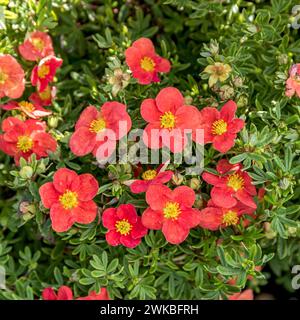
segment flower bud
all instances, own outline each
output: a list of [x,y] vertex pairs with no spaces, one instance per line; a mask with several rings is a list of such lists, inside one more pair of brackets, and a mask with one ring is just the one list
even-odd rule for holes
[[201,183],[199,179],[197,178],[191,178],[193,179],[189,180],[188,185],[194,190],[198,190],[200,187]]
[[33,171],[32,167],[28,166],[23,166],[25,167],[22,167],[19,173],[21,178],[26,179],[30,179],[33,175]]
[[178,186],[182,184],[184,180],[184,176],[177,172],[172,176],[171,182],[175,185]]

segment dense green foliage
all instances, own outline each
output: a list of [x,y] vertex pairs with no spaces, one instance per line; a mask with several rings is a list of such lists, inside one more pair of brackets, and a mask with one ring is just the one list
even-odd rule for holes
[[[57,96],[52,108],[54,113],[48,120],[51,132],[59,142],[59,150],[48,158],[30,163],[21,162],[21,167],[15,167],[12,158],[0,153],[0,264],[6,268],[7,291],[0,290],[0,297],[4,299],[27,299],[40,298],[42,289],[47,286],[70,285],[77,296],[87,294],[89,290],[107,286],[111,298],[134,299],[218,299],[250,286],[258,293],[271,276],[291,292],[291,267],[300,263],[299,186],[299,97],[285,97],[285,84],[290,66],[300,61],[300,43],[298,30],[289,25],[298,18],[291,15],[296,0],[251,1],[233,0],[224,1],[198,0],[95,1],[85,0],[25,0],[0,1],[5,17],[5,29],[0,31],[0,52],[17,56],[15,49],[23,41],[27,31],[48,30],[55,44],[55,53],[65,61],[56,76]],[[137,248],[111,247],[105,241],[105,229],[98,221],[86,226],[74,227],[64,234],[57,234],[51,229],[48,211],[41,205],[38,190],[41,184],[50,180],[56,169],[65,166],[80,173],[89,172],[98,178],[100,188],[96,201],[101,214],[103,209],[123,203],[132,203],[142,212],[146,205],[143,195],[133,195],[123,182],[132,178],[132,167],[128,165],[111,165],[99,169],[91,155],[78,159],[69,150],[68,141],[81,110],[89,104],[100,105],[105,101],[116,100],[126,104],[135,129],[144,127],[145,123],[139,115],[140,104],[143,99],[153,97],[165,86],[176,86],[199,110],[208,105],[216,106],[231,98],[238,103],[238,115],[246,120],[246,127],[239,135],[235,145],[226,156],[232,163],[243,162],[258,188],[265,187],[266,193],[257,210],[257,217],[246,229],[242,225],[213,232],[199,228],[192,230],[187,240],[178,246],[167,244],[160,231],[151,231]],[[160,83],[146,86],[138,85],[134,79],[123,89],[112,96],[112,85],[108,80],[116,68],[127,69],[124,59],[124,51],[132,42],[141,37],[151,38],[160,54],[172,62],[171,73],[162,75]],[[229,64],[234,69],[226,82],[209,88],[204,68],[217,61]],[[208,145],[205,149],[205,168],[213,169],[222,155]],[[209,196],[210,187],[199,177],[201,184],[197,197],[197,205],[200,209]],[[174,166],[174,170],[183,177],[183,184],[190,185],[192,177],[185,175],[185,166]],[[25,214],[20,205],[25,201],[30,204]],[[256,271],[255,266],[269,266],[265,272]],[[32,63],[22,61],[25,70],[30,70]],[[236,286],[227,284],[228,280],[237,277]],[[1,120],[8,115],[0,110]],[[255,280],[246,280],[250,274]]]

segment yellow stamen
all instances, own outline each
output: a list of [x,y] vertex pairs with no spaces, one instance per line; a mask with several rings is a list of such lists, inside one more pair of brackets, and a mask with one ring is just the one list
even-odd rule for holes
[[150,180],[154,179],[157,175],[157,172],[154,170],[149,170],[145,171],[142,175],[142,178],[145,180]]
[[59,196],[59,200],[61,204],[65,210],[69,210],[74,208],[78,206],[78,196],[76,192],[73,192],[69,190],[66,190],[63,194]]
[[239,219],[237,213],[234,211],[230,210],[228,211],[224,214],[222,222],[223,222],[223,224],[227,225],[225,226],[236,225],[238,223]]
[[161,124],[160,127],[162,128],[169,129],[173,129],[175,126],[176,118],[174,114],[172,112],[168,111],[161,116],[160,115],[160,120]]
[[163,209],[163,213],[165,218],[168,219],[176,220],[180,214],[181,212],[180,206],[179,203],[175,202],[167,202],[164,208]]
[[6,81],[8,77],[8,75],[4,72],[0,70],[0,84],[3,85]]
[[47,100],[51,98],[51,92],[49,87],[47,87],[44,91],[40,92],[38,92],[39,97],[43,100]]
[[32,149],[33,145],[33,141],[29,136],[23,135],[24,136],[19,136],[18,139],[17,144],[17,148],[23,152],[27,152]]
[[32,41],[31,42],[35,49],[39,51],[42,51],[44,48],[44,41],[40,38],[34,38],[30,40]]
[[145,71],[148,72],[152,72],[154,70],[155,66],[155,62],[149,57],[145,57],[141,59],[140,64],[141,68]]
[[106,128],[106,123],[104,119],[102,118],[98,118],[100,119],[93,120],[90,124],[89,130],[94,133],[98,133]]
[[224,134],[227,130],[227,123],[222,119],[215,121],[212,125],[212,133],[215,135],[220,135]]
[[50,67],[49,66],[44,64],[45,65],[43,65],[39,67],[38,68],[38,77],[40,78],[44,78],[48,75],[50,71]]
[[242,176],[236,173],[233,174],[228,177],[227,184],[227,186],[230,187],[234,189],[234,191],[237,191],[243,188],[244,184],[244,180]]
[[21,111],[33,112],[35,109],[34,105],[31,103],[26,101],[22,101],[18,103],[19,107],[23,110]]
[[122,235],[129,235],[132,229],[132,225],[129,223],[127,219],[123,219],[118,221],[117,221],[115,225],[116,231],[118,232]]

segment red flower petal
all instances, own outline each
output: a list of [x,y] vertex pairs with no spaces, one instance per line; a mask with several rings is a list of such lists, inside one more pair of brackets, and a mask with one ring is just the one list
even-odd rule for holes
[[70,210],[64,210],[62,206],[58,203],[54,203],[51,207],[50,212],[50,216],[53,230],[57,232],[64,232],[70,229],[75,222],[75,219]]
[[221,178],[216,175],[213,174],[208,172],[204,172],[202,175],[202,179],[209,184],[214,185],[218,185],[220,183],[221,179]]
[[52,182],[47,182],[49,183],[46,183],[39,188],[39,193],[44,207],[46,208],[50,208],[53,204],[58,202],[59,198],[59,194],[54,187]]
[[197,226],[199,224],[200,220],[200,211],[196,209],[192,209],[185,209],[181,210],[181,213],[177,221],[183,226],[187,228],[193,228]]
[[130,235],[133,239],[141,238],[145,236],[146,235],[148,231],[146,227],[142,224],[141,217],[137,217],[137,222],[135,223],[131,232]]
[[158,94],[155,99],[158,110],[164,113],[168,111],[171,111],[174,115],[176,111],[176,110],[184,104],[184,99],[182,95],[179,90],[173,87],[169,87],[162,89]]
[[121,243],[120,240],[120,233],[119,233],[114,230],[111,230],[107,232],[105,236],[106,238],[107,243],[112,246],[116,246],[120,244]]
[[149,123],[144,130],[143,135],[143,141],[148,148],[154,149],[158,149],[162,147],[162,144],[161,131],[158,123]]
[[223,175],[231,171],[237,171],[241,169],[242,168],[240,164],[230,164],[230,162],[226,159],[220,159],[218,163],[216,168],[218,172],[222,175]]
[[97,206],[95,202],[91,200],[89,201],[80,202],[79,204],[76,208],[72,209],[72,214],[74,217],[75,222],[83,224],[88,224],[94,221],[96,217],[97,213]]
[[126,219],[131,224],[135,224],[137,221],[137,215],[135,207],[131,204],[121,204],[117,209],[117,217],[121,220]]
[[248,206],[255,209],[257,208],[257,206],[252,197],[244,190],[239,190],[235,193],[235,197],[240,201],[247,206]]
[[71,150],[75,155],[79,156],[83,156],[88,154],[92,152],[95,146],[96,142],[96,137],[95,133],[91,132],[88,128],[85,127],[81,127],[75,131],[72,135],[69,144]]
[[49,287],[50,288],[45,288],[42,293],[43,300],[57,300],[57,296],[53,288]]
[[58,291],[57,298],[59,300],[73,300],[73,295],[72,291],[69,287],[65,286],[61,286],[63,287],[60,287]]
[[189,187],[185,186],[180,186],[173,190],[172,195],[172,199],[176,202],[177,202],[182,206],[184,206],[188,208],[193,206],[192,205],[194,204],[195,200],[195,194],[194,190]]
[[97,108],[93,106],[89,106],[85,108],[80,115],[80,116],[75,126],[75,130],[79,129],[81,127],[89,127],[92,121],[98,118],[100,113],[99,112]]
[[172,199],[172,192],[167,186],[161,185],[150,185],[146,193],[146,200],[150,207],[154,210],[161,210],[164,206],[167,201],[171,199]]
[[156,54],[155,53],[155,49],[153,44],[151,40],[147,38],[141,38],[133,42],[132,46],[138,49],[141,55],[145,55],[147,56]]
[[136,194],[144,192],[146,192],[150,184],[150,182],[149,181],[139,180],[135,180],[130,186],[130,188],[131,192]]
[[125,246],[129,248],[134,248],[141,243],[141,238],[137,238],[135,239],[130,236],[131,235],[125,236],[126,235],[121,235],[120,239],[120,243]]
[[140,108],[141,115],[145,121],[150,122],[158,122],[160,121],[160,117],[162,114],[157,108],[156,104],[154,99],[144,99],[141,105],[141,110]]
[[176,126],[177,128],[186,129],[197,129],[198,123],[199,114],[199,110],[196,107],[192,106],[188,106],[184,105],[184,106],[179,107],[176,112]]
[[174,171],[167,170],[169,171],[165,171],[158,173],[158,175],[150,182],[153,183],[166,183],[172,179],[174,173],[172,172]]
[[220,115],[219,111],[215,108],[211,107],[205,107],[200,111],[202,120],[203,123],[208,124],[211,126],[213,122],[214,122],[220,119]]
[[79,200],[84,201],[92,200],[97,194],[99,187],[98,181],[97,181],[93,175],[89,174],[82,174],[80,175],[79,176],[79,186],[77,191]]
[[222,207],[225,208],[230,208],[234,207],[237,203],[236,199],[233,196],[233,192],[225,188],[212,187],[214,188],[211,191],[211,197],[216,206]]
[[226,133],[224,134],[215,136],[213,140],[213,148],[218,151],[222,153],[226,153],[228,151],[234,146],[235,142],[236,134],[232,134]]
[[115,225],[116,223],[119,219],[117,216],[117,209],[113,208],[109,208],[105,210],[102,215],[102,223],[104,227],[110,230],[113,229],[115,229]]
[[53,182],[55,189],[61,193],[63,193],[67,190],[76,191],[79,189],[80,181],[78,175],[72,170],[65,168],[59,168],[54,175],[53,180]]
[[214,231],[218,229],[221,226],[223,218],[223,212],[221,208],[212,207],[208,207],[200,211],[200,220],[199,225],[203,228],[208,229]]
[[245,124],[244,120],[240,119],[236,118],[238,119],[233,119],[229,124],[228,122],[228,126],[227,129],[229,133],[237,133],[242,130],[245,125]]
[[164,58],[159,57],[156,62],[157,66],[156,64],[156,69],[158,72],[162,72],[166,73],[170,71],[171,67],[170,61]]
[[189,234],[189,229],[184,227],[175,220],[174,221],[170,220],[165,220],[163,224],[162,231],[167,241],[172,244],[178,244],[182,242],[186,239]]
[[162,227],[163,217],[161,211],[155,211],[150,208],[148,208],[143,212],[142,219],[142,223],[146,228],[156,230],[160,230]]
[[220,117],[225,120],[226,123],[230,122],[234,119],[236,110],[237,110],[237,106],[235,102],[231,100],[230,100],[223,106],[220,112]]

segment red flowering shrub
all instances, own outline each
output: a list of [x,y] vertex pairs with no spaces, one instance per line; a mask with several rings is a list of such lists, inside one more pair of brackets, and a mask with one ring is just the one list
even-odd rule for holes
[[87,300],[132,299],[181,299],[252,300],[277,282],[292,293],[297,286],[291,275],[300,263],[299,180],[299,136],[300,58],[294,1],[183,1],[177,0],[137,1],[26,1],[0,1],[0,195],[0,299]]

